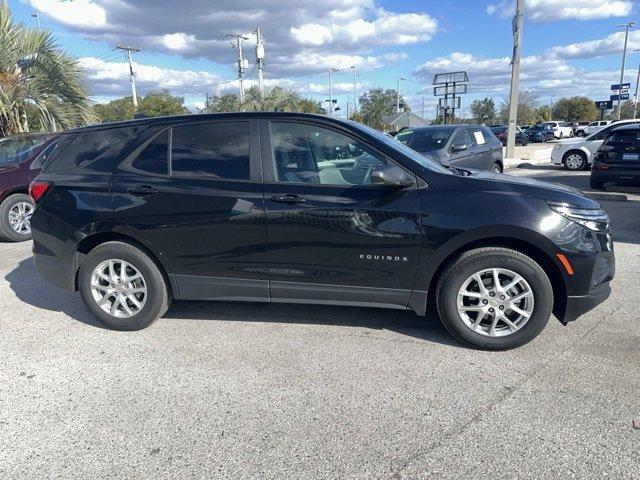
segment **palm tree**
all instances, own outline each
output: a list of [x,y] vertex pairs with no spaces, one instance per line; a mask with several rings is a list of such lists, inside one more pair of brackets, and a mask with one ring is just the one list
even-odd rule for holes
[[6,2],[0,3],[0,135],[4,135],[28,131],[27,115],[37,120],[43,130],[56,131],[88,123],[94,120],[92,110],[84,84],[82,71],[77,61],[70,55],[58,47],[55,39],[50,32],[38,29],[30,29],[19,23],[15,23]]

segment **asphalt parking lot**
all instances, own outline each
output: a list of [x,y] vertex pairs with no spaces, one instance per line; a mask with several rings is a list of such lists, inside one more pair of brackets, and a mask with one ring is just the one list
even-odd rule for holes
[[[144,331],[124,333],[104,329],[93,321],[76,295],[50,287],[37,276],[30,258],[30,244],[0,243],[0,478],[329,478],[450,479],[473,478],[639,478],[640,431],[631,424],[640,420],[640,283],[640,197],[630,194],[601,201],[612,217],[617,255],[617,271],[611,299],[566,328],[553,319],[539,338],[518,350],[495,353],[470,350],[454,342],[433,315],[424,319],[412,313],[361,308],[217,303],[175,303],[165,318]],[[566,173],[550,166],[514,169],[513,174],[531,176],[587,188],[588,172]]]

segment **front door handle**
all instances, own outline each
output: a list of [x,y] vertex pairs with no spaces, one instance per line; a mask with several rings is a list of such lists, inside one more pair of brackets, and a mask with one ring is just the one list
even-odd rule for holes
[[294,194],[288,194],[284,195],[276,195],[271,197],[272,202],[284,203],[288,203],[292,204],[297,203],[302,203],[306,201],[306,199]]
[[134,187],[127,188],[127,192],[132,195],[141,197],[146,196],[157,194],[158,190],[156,188],[146,185]]

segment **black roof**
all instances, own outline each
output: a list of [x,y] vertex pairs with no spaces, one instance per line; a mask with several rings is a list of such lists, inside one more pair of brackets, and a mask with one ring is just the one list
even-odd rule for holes
[[233,112],[229,113],[196,114],[155,117],[137,118],[130,120],[115,122],[95,124],[68,130],[63,133],[76,133],[86,131],[100,130],[130,126],[180,123],[196,121],[203,121],[225,119],[252,119],[259,118],[263,119],[274,118],[281,118],[320,119],[340,124],[353,123],[349,120],[341,119],[324,115],[316,114],[288,112]]

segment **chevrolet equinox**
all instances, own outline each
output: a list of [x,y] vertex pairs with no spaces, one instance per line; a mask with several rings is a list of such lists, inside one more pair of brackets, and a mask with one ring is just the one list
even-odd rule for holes
[[409,309],[423,316],[432,301],[444,325],[455,338],[482,349],[508,349],[527,343],[543,330],[552,313],[565,325],[609,297],[615,259],[608,217],[597,202],[568,187],[494,173],[441,166],[383,134],[354,122],[313,115],[257,112],[139,119],[66,131],[29,189],[36,206],[31,222],[35,263],[40,274],[53,285],[79,292],[89,312],[112,328],[124,330],[142,329],[164,314],[173,300],[211,300],[345,305]]

